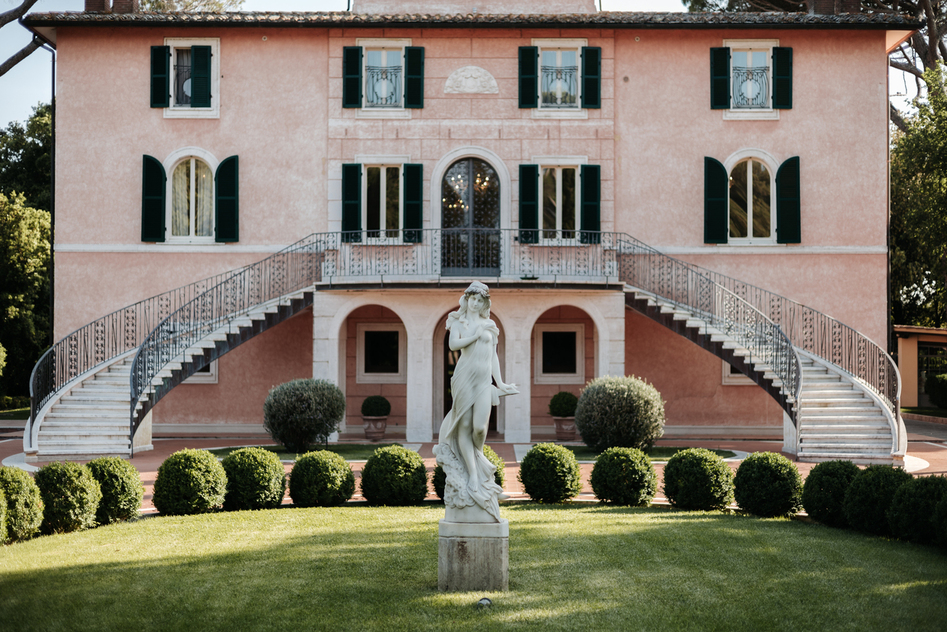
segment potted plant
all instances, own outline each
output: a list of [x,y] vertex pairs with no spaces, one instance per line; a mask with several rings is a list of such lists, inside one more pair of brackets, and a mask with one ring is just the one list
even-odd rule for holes
[[549,412],[553,419],[555,424],[556,436],[556,441],[574,441],[576,436],[575,417],[575,410],[579,399],[572,393],[563,390],[551,398],[549,405]]
[[385,397],[378,395],[373,395],[366,398],[361,405],[361,413],[363,421],[363,426],[366,439],[373,442],[377,442],[384,438],[388,416],[391,410],[391,406],[389,402]]

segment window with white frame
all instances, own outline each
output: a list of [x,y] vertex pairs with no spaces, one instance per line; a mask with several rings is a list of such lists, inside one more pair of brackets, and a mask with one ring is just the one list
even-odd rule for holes
[[171,232],[171,240],[203,240],[212,241],[214,237],[214,178],[212,169],[202,160],[194,156],[189,156],[180,161],[173,169],[170,181],[170,203],[169,207]]
[[364,72],[365,82],[363,108],[403,108],[403,47],[394,48],[388,47],[365,47],[364,52]]
[[584,348],[585,344],[584,323],[550,323],[535,325],[533,342],[534,354],[534,382],[538,384],[585,384],[585,359]]
[[601,47],[588,47],[586,39],[534,39],[531,46],[519,47],[519,108],[534,108],[534,117],[587,118],[586,108],[601,108]]
[[568,240],[575,239],[576,223],[579,202],[578,189],[578,166],[549,166],[541,165],[542,217],[541,235],[543,240]]
[[771,242],[774,236],[772,219],[773,199],[773,173],[763,161],[753,158],[749,158],[739,162],[731,169],[729,177],[729,235],[731,242],[742,240],[753,241]]
[[724,119],[779,119],[779,110],[792,108],[792,49],[779,46],[779,40],[724,40],[723,47],[711,49],[711,100],[713,109],[724,109]]
[[400,238],[402,223],[401,165],[366,165],[364,169],[365,173],[363,198],[365,202],[363,206],[363,224],[367,232],[368,239],[395,239]]
[[549,45],[540,47],[540,93],[539,108],[544,109],[579,109],[579,46],[555,47]]
[[726,361],[722,361],[722,384],[727,385],[757,385],[754,381]]
[[406,330],[401,323],[358,323],[356,330],[356,383],[406,383]]
[[219,118],[219,38],[165,38],[163,47],[152,47],[152,103],[152,107],[163,107],[165,118]]
[[343,47],[343,108],[359,108],[357,116],[373,118],[410,118],[410,109],[423,108],[424,84],[424,48],[411,46],[411,39],[362,39],[356,41],[357,45]]
[[218,361],[214,360],[198,370],[183,382],[185,384],[218,384]]

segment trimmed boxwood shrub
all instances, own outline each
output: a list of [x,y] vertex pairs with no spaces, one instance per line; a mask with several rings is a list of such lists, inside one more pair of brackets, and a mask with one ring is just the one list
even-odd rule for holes
[[326,443],[329,435],[337,430],[345,411],[345,396],[339,388],[327,380],[299,379],[279,385],[270,391],[264,403],[264,427],[273,439],[291,451],[301,454],[307,452],[310,446],[317,442]]
[[947,496],[938,503],[935,509],[933,518],[936,541],[943,546],[947,548]]
[[220,509],[224,502],[227,486],[227,477],[223,467],[216,457],[206,450],[184,449],[170,455],[159,467],[154,486],[153,504],[160,513],[171,515],[185,515],[203,513]]
[[549,404],[549,412],[552,417],[574,417],[579,399],[572,393],[567,391],[561,391],[552,397]]
[[688,510],[707,510],[724,509],[733,501],[734,479],[732,470],[720,456],[709,450],[701,448],[692,448],[679,451],[669,459],[664,469],[664,479],[663,490],[670,503],[677,508]]
[[[505,461],[491,448],[484,444],[483,451],[486,458],[497,467],[494,477],[495,483],[502,488],[505,481]],[[446,475],[442,466],[438,464],[433,471],[432,482],[436,495],[443,500],[446,481]]]
[[843,509],[850,528],[877,535],[891,535],[890,529],[886,514],[895,493],[900,486],[914,478],[904,470],[888,465],[870,465],[859,473],[852,482],[846,493]]
[[400,446],[395,445],[376,449],[366,462],[361,474],[361,492],[370,505],[402,506],[420,504],[427,494],[427,472],[423,461],[418,453]]
[[0,466],[0,488],[6,499],[6,509],[7,541],[12,542],[27,540],[39,531],[43,518],[44,506],[40,491],[33,478],[24,470],[11,466]]
[[659,392],[652,386],[634,376],[604,376],[593,380],[583,389],[575,411],[575,424],[584,442],[598,453],[610,447],[629,447],[647,451],[663,435],[665,419],[664,403]]
[[608,449],[599,456],[591,472],[590,483],[595,494],[602,502],[634,506],[649,506],[657,490],[657,475],[649,457],[639,450],[632,448],[613,447]]
[[96,522],[101,526],[138,517],[144,494],[144,490],[138,470],[127,461],[119,457],[103,457],[89,462],[87,466],[92,475],[99,483],[102,494],[96,513]]
[[929,396],[931,401],[936,407],[943,408],[947,408],[947,374],[941,374],[939,375],[929,375],[926,380],[925,385],[925,391]]
[[803,486],[802,501],[803,506],[810,518],[826,525],[834,527],[846,527],[848,523],[843,510],[845,495],[850,485],[861,470],[853,462],[845,460],[834,460],[820,463],[813,467],[807,477]]
[[35,475],[35,482],[39,489],[44,505],[44,510],[41,531],[46,534],[67,533],[96,526],[96,512],[102,496],[100,486],[87,467],[73,462],[52,462],[40,468]]
[[802,481],[796,466],[787,458],[781,454],[770,452],[752,453],[740,464],[734,478],[734,493],[736,502],[742,510],[761,517],[793,516],[801,509]]
[[7,510],[6,497],[1,487],[0,490],[0,545],[6,541],[6,535],[7,531],[6,526],[6,514]]
[[304,454],[296,460],[289,478],[289,492],[294,504],[301,507],[330,506],[341,505],[353,496],[355,489],[355,478],[350,465],[341,455],[328,451],[315,451]]
[[276,453],[259,447],[248,447],[236,450],[225,456],[221,462],[227,476],[227,489],[223,505],[224,509],[230,511],[274,508],[281,505],[286,489],[286,479],[285,468]]
[[361,406],[361,415],[372,417],[385,417],[389,415],[391,410],[390,402],[384,397],[379,395],[372,395],[364,399]]
[[939,503],[947,497],[947,478],[940,476],[913,478],[897,489],[886,513],[892,534],[896,537],[920,543],[931,544],[938,540],[934,514]]
[[582,485],[580,467],[572,451],[560,445],[549,443],[540,443],[532,447],[524,457],[521,463],[518,478],[527,494],[535,501],[542,503],[560,503],[575,497],[581,490]]

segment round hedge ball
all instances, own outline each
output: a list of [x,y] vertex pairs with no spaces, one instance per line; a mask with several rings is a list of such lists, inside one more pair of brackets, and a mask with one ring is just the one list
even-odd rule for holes
[[652,385],[632,376],[603,376],[590,381],[581,393],[575,411],[575,425],[585,443],[598,453],[612,447],[629,447],[646,450],[653,446],[654,442],[663,435],[665,419],[664,403],[659,392]]
[[216,457],[206,450],[184,449],[169,456],[159,467],[154,486],[153,504],[160,513],[170,515],[185,515],[203,513],[220,509],[224,502],[227,486],[227,477],[223,467]]
[[335,384],[326,380],[298,379],[278,385],[270,391],[264,403],[264,427],[275,441],[286,447],[290,451],[300,454],[307,452],[312,444],[326,441],[329,435],[337,430],[345,412],[345,396]]
[[947,497],[947,477],[941,476],[916,477],[902,485],[895,493],[886,514],[892,534],[899,538],[925,544],[935,544],[938,540],[937,526],[934,519],[936,509],[940,502]]
[[[484,456],[497,467],[494,476],[495,483],[502,488],[505,481],[505,461],[491,448],[487,445],[484,445],[483,450]],[[435,468],[432,477],[432,482],[435,493],[438,497],[443,500],[446,481],[446,474],[442,466],[438,464]]]
[[797,468],[790,460],[781,454],[770,452],[751,453],[739,466],[734,479],[736,503],[742,510],[761,517],[778,517],[795,515],[801,507],[802,481]]
[[663,476],[664,480],[663,490],[670,503],[677,508],[688,510],[723,510],[733,501],[734,479],[732,470],[720,456],[709,450],[701,448],[692,448],[679,451],[669,459],[665,467]]
[[355,478],[349,463],[339,454],[324,450],[306,453],[296,460],[289,478],[289,492],[294,504],[300,507],[333,506],[341,505],[353,496],[355,489]]
[[572,451],[560,445],[551,443],[540,443],[532,447],[523,458],[518,477],[528,495],[535,501],[542,503],[560,503],[575,497],[581,491],[582,485],[580,467]]
[[615,447],[605,450],[597,459],[590,476],[590,483],[595,494],[602,502],[633,506],[649,506],[657,490],[657,475],[649,457],[638,449]]
[[361,493],[370,505],[402,506],[422,503],[427,494],[427,472],[423,461],[418,453],[397,445],[377,448],[367,461],[361,473]]
[[73,462],[52,462],[40,468],[34,476],[44,503],[44,510],[41,530],[44,534],[67,533],[96,526],[96,512],[102,496],[100,486],[87,467]]
[[228,511],[276,508],[281,505],[286,489],[286,479],[285,468],[276,453],[259,447],[248,447],[236,450],[224,457],[221,463],[227,475],[227,490],[223,506]]
[[834,460],[820,463],[813,467],[803,484],[802,504],[809,517],[825,525],[842,528],[848,525],[843,509],[845,494],[860,470],[853,462],[845,460]]
[[846,492],[843,510],[849,525],[854,529],[876,535],[891,535],[889,524],[887,517],[887,511],[898,488],[905,483],[914,479],[911,475],[902,469],[887,465],[869,465],[856,476]]
[[0,488],[3,492],[6,499],[6,520],[7,530],[6,537],[8,542],[13,542],[27,540],[37,533],[43,520],[44,505],[39,489],[34,480],[28,473],[19,468],[11,466],[0,466]]
[[89,462],[87,466],[92,475],[99,483],[102,493],[102,497],[96,513],[96,521],[100,526],[127,520],[137,517],[143,500],[144,490],[138,470],[127,461],[119,457],[103,457]]

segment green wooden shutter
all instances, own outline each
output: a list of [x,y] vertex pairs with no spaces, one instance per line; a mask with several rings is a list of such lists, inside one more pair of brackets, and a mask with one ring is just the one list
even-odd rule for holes
[[403,227],[404,243],[420,243],[422,239],[423,209],[423,164],[403,164]]
[[713,244],[728,244],[729,228],[729,176],[723,164],[713,158],[704,157],[704,243]]
[[153,156],[143,155],[141,238],[142,242],[165,242],[166,192],[166,174],[162,164]]
[[534,108],[538,107],[539,58],[538,47],[532,46],[519,47],[519,108]]
[[601,47],[582,47],[581,51],[582,59],[582,108],[597,109],[601,108]]
[[538,243],[539,237],[539,178],[539,165],[521,164],[519,168],[519,242],[525,244],[533,244]]
[[730,49],[726,47],[719,48],[711,48],[710,52],[711,94],[711,109],[730,109]]
[[343,108],[361,108],[362,104],[362,47],[343,47]]
[[215,241],[223,243],[239,242],[239,173],[238,156],[232,156],[225,159],[218,167],[215,178]]
[[418,109],[423,108],[424,102],[424,47],[405,47],[405,86],[404,103],[405,108],[413,108]]
[[580,176],[581,185],[580,204],[581,219],[580,224],[580,239],[581,243],[597,244],[601,242],[601,220],[600,216],[601,198],[601,170],[600,165],[581,165]]
[[211,107],[211,46],[192,46],[191,51],[191,107]]
[[170,47],[166,46],[151,46],[151,76],[150,99],[150,107],[155,108],[164,108],[169,107],[170,101]]
[[342,164],[342,241],[346,243],[361,242],[361,217],[362,203],[361,196],[362,192],[361,179],[362,168],[360,164]]
[[801,243],[801,209],[799,156],[787,159],[777,170],[776,181],[777,242],[785,244],[794,243]]
[[792,109],[792,48],[786,47],[774,47],[772,53],[773,85],[772,97],[773,101],[771,106],[775,109]]

